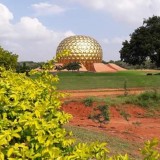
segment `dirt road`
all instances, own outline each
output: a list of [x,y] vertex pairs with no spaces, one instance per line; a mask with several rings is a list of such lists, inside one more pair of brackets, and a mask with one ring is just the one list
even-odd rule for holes
[[127,93],[128,94],[138,94],[148,90],[149,89],[141,88],[129,88],[126,90],[125,90],[121,88],[119,89],[97,89],[81,90],[64,90],[60,92],[67,93],[69,94],[68,99],[69,97],[74,98],[80,98],[92,96],[112,96],[123,95]]

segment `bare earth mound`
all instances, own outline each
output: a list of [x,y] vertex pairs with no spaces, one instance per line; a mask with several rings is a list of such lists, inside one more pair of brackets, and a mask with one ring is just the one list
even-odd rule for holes
[[101,63],[95,63],[93,64],[95,72],[117,72],[117,70],[105,64]]
[[[73,115],[73,117],[70,122],[71,125],[78,126],[93,130],[97,130],[105,133],[111,135],[122,138],[122,139],[126,139],[130,141],[143,142],[146,140],[151,139],[155,137],[160,139],[160,114],[149,116],[147,111],[137,106],[133,105],[127,105],[112,107],[110,107],[110,121],[106,124],[103,125],[103,127],[100,127],[98,123],[94,122],[90,119],[88,118],[91,113],[92,113],[93,107],[86,107],[83,103],[79,101],[80,102],[74,102],[64,103],[62,107],[64,111]],[[127,121],[126,119],[120,112],[122,110],[129,115]]]
[[119,66],[113,63],[110,63],[106,65],[110,66],[109,67],[117,71],[122,71],[126,70],[126,69]]

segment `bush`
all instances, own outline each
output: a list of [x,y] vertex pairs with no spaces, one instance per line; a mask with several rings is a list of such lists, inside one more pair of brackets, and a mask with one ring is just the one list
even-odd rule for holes
[[89,114],[89,118],[96,122],[98,122],[100,125],[101,128],[103,123],[104,124],[110,120],[109,109],[110,108],[106,105],[100,105],[96,107],[95,106],[93,113],[92,112],[90,116]]
[[158,139],[155,138],[150,141],[145,142],[145,146],[144,147],[141,151],[142,155],[144,156],[144,160],[159,160],[160,158],[160,152],[157,150],[158,142],[159,144]]
[[74,70],[80,71],[78,70],[81,68],[81,64],[78,62],[71,62],[67,64],[64,65],[66,66],[63,66],[63,69],[67,69],[68,71],[71,70],[73,71]]
[[147,108],[152,108],[159,107],[160,105],[160,93],[155,89],[156,90],[148,91],[144,92],[138,95],[133,96],[131,95],[126,97],[125,103],[126,103],[130,104],[128,103],[134,104]]
[[138,104],[144,107],[155,107],[159,105],[160,101],[160,94],[156,91],[158,90],[154,90],[152,91],[148,91],[141,94],[137,96],[137,100]]
[[67,123],[71,116],[59,110],[61,103],[59,98],[64,96],[56,91],[55,87],[51,85],[51,82],[58,80],[58,77],[49,74],[45,72],[39,73],[39,77],[35,80],[30,79],[23,74],[17,74],[10,71],[6,71],[1,68],[0,91],[0,129],[1,127],[0,137],[1,157],[4,156],[4,159],[11,158],[36,159],[41,158],[58,157],[61,155],[65,155],[68,150],[71,150],[71,145],[74,140],[69,138],[68,133],[62,128],[63,124]]
[[94,101],[92,97],[87,97],[89,98],[85,98],[83,101],[84,105],[87,106],[92,106]]

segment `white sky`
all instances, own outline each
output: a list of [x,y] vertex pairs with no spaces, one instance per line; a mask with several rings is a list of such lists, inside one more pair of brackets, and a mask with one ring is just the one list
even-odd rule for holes
[[122,46],[122,42],[127,39],[129,39],[129,35],[138,27],[142,25],[143,19],[155,15],[160,16],[160,0],[46,0],[48,1],[42,0],[0,0],[0,46],[10,51],[19,55],[19,61],[25,60],[40,61],[45,61],[51,59],[56,53],[56,49],[61,40],[68,36],[76,34],[77,35],[86,35],[94,38],[101,44],[103,51],[103,59],[107,61],[112,60],[120,60],[119,51]]

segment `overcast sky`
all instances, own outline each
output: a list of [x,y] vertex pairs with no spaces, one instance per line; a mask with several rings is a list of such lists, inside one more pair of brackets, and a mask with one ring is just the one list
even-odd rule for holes
[[0,0],[0,44],[3,48],[19,55],[19,61],[29,60],[38,62],[39,61],[45,61],[51,59],[56,53],[56,49],[61,40],[68,36],[75,35],[86,35],[94,38],[101,44],[103,51],[103,59],[107,61],[112,60],[120,60],[119,51],[122,46],[122,42],[127,39],[129,39],[129,34],[133,32],[138,27],[142,25],[143,19],[156,15],[160,16],[160,0],[45,0]]

